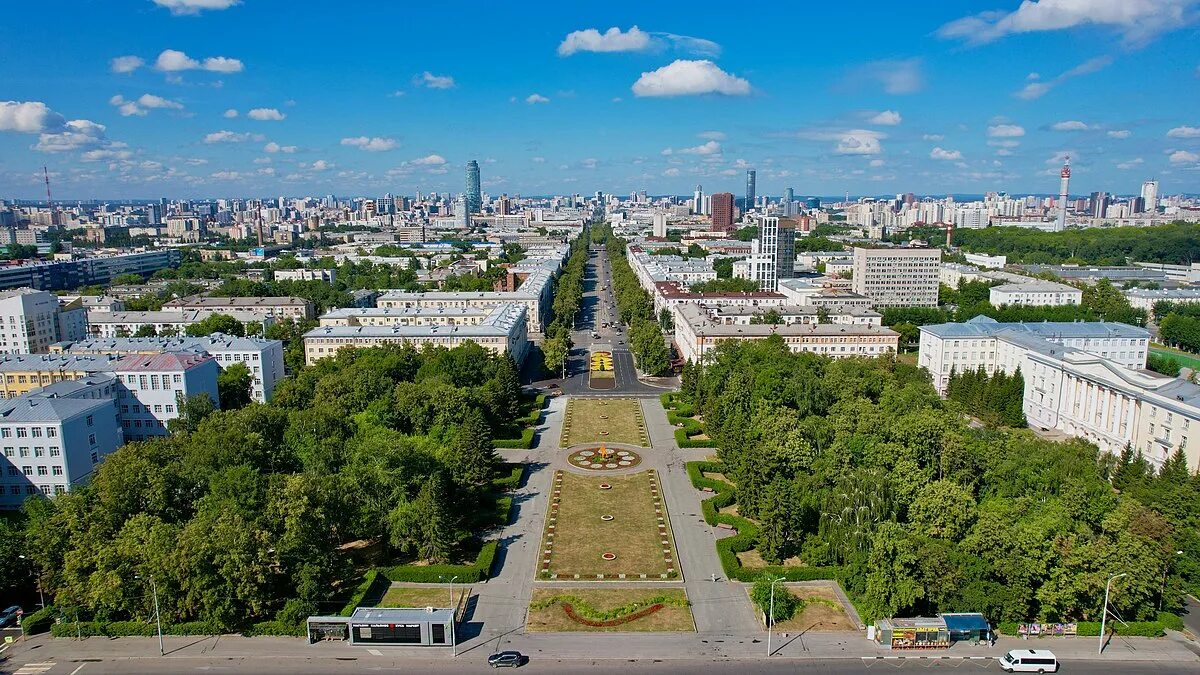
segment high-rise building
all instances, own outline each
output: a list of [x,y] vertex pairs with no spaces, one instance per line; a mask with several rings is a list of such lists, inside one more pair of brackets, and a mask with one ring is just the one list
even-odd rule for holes
[[941,257],[941,250],[936,248],[863,248],[855,247],[854,251],[852,273],[852,291],[871,299],[875,307],[902,306],[936,307],[938,303]]
[[466,163],[465,184],[465,190],[466,204],[470,213],[477,213],[481,211],[482,203],[479,166],[476,160],[471,160]]
[[1090,199],[1090,207],[1093,218],[1104,218],[1109,202],[1108,195],[1104,192],[1092,192]]
[[760,290],[770,292],[778,291],[778,280],[794,276],[796,222],[773,216],[758,216],[755,220],[760,235],[751,242],[751,256],[734,262],[734,277],[750,279],[757,282]]
[[652,216],[652,231],[654,237],[663,238],[667,237],[667,223],[668,221],[666,213],[654,213]]
[[1069,190],[1069,181],[1071,174],[1068,155],[1060,172],[1060,193],[1058,206],[1058,215],[1056,229],[1061,232],[1066,229],[1066,216],[1068,205],[1067,205]]
[[756,196],[756,171],[752,169],[746,171],[745,209],[748,211],[754,208]]
[[1145,211],[1152,213],[1157,212],[1159,184],[1157,180],[1152,180],[1143,182],[1141,189],[1141,198],[1143,199]]
[[701,185],[697,185],[693,197],[693,214],[704,214],[704,197]]
[[733,229],[734,197],[732,193],[725,192],[712,194],[710,202],[712,229],[716,231],[726,232]]

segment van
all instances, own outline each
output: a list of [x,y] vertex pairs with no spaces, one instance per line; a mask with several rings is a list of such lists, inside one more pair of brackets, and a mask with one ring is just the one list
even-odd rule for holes
[[1011,650],[999,658],[998,662],[1002,670],[1009,672],[1025,672],[1052,673],[1058,671],[1058,663],[1054,654],[1047,650]]

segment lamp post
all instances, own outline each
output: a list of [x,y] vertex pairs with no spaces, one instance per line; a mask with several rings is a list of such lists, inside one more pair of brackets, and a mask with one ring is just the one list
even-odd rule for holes
[[[153,597],[160,655],[165,656],[165,651],[163,643],[163,636],[160,611],[159,606],[156,583],[152,575],[147,575],[151,584]],[[135,579],[141,578],[139,575],[135,575]]]
[[1127,573],[1120,573],[1109,578],[1106,584],[1105,596],[1100,631],[1100,637],[1098,649],[1098,654],[1102,654],[1104,646],[1105,636],[1105,629],[1107,614],[1107,609],[1109,598],[1111,583],[1116,579],[1127,576]]
[[[451,619],[451,635],[452,657],[456,657],[456,637],[457,607],[454,600],[453,587],[453,583],[457,578],[457,574],[449,579],[449,606],[452,612]],[[439,580],[443,579],[444,575],[439,575]]]
[[774,600],[775,584],[785,579],[785,577],[781,577],[773,580],[770,585],[770,589],[769,612],[767,618],[768,635],[767,648],[767,657],[769,658],[772,654],[772,635],[774,608]]
[[[45,607],[44,596],[40,581],[40,575],[33,569],[31,564],[31,575],[35,580],[35,584],[39,593],[40,607],[44,609]],[[21,554],[17,557],[22,560],[28,560],[27,556]]]
[[[1164,568],[1164,572],[1162,582],[1160,586],[1160,593],[1158,603],[1158,610],[1162,611],[1163,597],[1165,594],[1165,585],[1169,572],[1170,565],[1174,557],[1168,557]],[[1183,555],[1183,550],[1176,550],[1174,556]]]

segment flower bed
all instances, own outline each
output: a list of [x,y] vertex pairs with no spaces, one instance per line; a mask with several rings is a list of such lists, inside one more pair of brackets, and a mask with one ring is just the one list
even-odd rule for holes
[[660,603],[655,604],[633,613],[622,617],[605,621],[597,621],[579,616],[575,611],[573,605],[567,603],[563,603],[563,610],[570,619],[578,623],[591,627],[609,627],[616,626],[632,622],[638,620],[655,613],[663,609],[664,605]]

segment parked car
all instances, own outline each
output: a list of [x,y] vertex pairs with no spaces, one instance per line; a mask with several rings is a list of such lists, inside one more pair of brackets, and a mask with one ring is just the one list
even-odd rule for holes
[[13,605],[0,612],[0,628],[6,627],[16,622],[20,615],[21,607]]
[[526,657],[518,651],[504,651],[493,654],[488,657],[488,663],[492,668],[505,667],[519,667],[527,661]]

